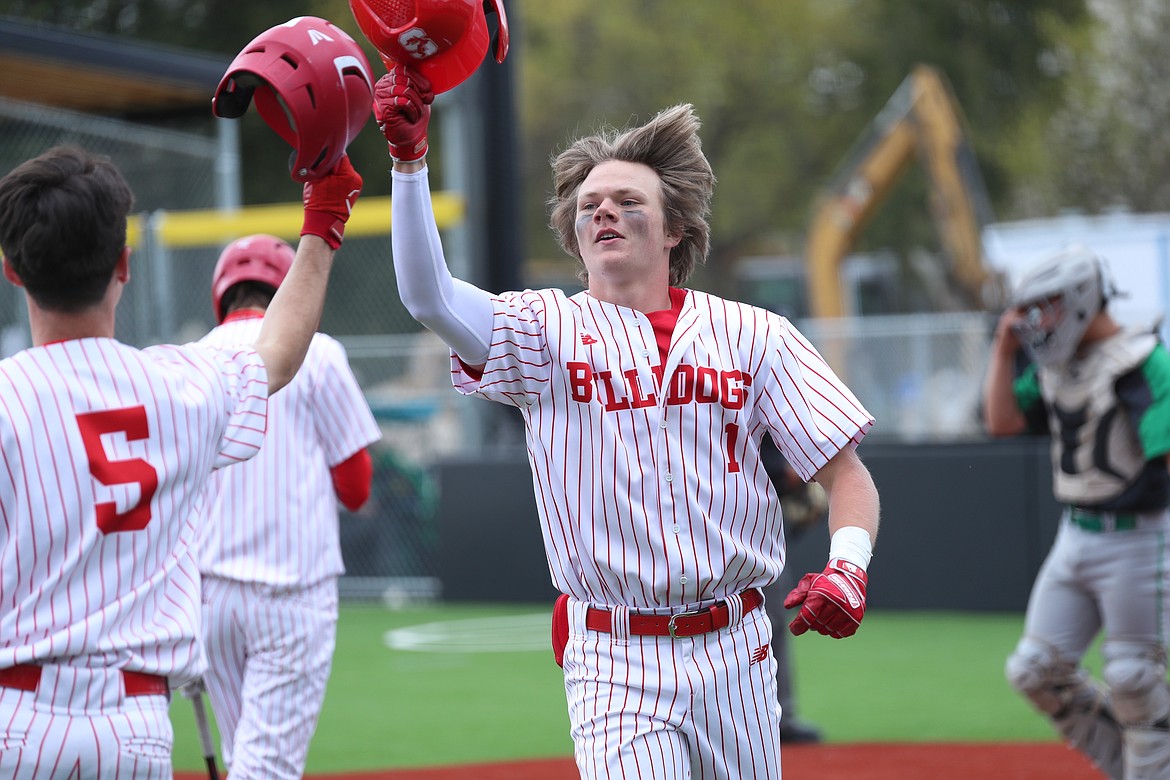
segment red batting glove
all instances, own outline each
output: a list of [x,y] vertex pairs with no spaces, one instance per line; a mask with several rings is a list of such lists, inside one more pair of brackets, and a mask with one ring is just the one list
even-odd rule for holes
[[379,79],[374,88],[374,114],[379,128],[388,141],[390,155],[397,162],[412,162],[423,158],[428,151],[427,133],[434,93],[428,79],[403,65],[397,63],[390,71]]
[[793,635],[801,635],[811,628],[822,634],[836,638],[848,637],[855,633],[864,615],[867,581],[866,571],[841,557],[830,561],[822,573],[807,573],[786,597],[784,603],[785,608],[801,607],[798,614],[788,626]]
[[335,250],[341,245],[346,222],[361,192],[363,182],[361,177],[353,168],[347,155],[343,155],[331,173],[319,180],[306,183],[303,189],[304,219],[300,235],[312,234],[321,237]]

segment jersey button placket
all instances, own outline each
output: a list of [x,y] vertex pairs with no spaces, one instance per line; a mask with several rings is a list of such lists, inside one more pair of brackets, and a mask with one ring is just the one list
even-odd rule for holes
[[[662,477],[667,486],[664,494],[670,498],[673,506],[673,475],[669,469],[669,459],[667,455],[669,448],[668,419],[668,408],[665,403],[666,389],[660,386],[657,412],[660,416],[657,427],[661,434],[662,451],[661,466]],[[674,523],[669,526],[670,533],[677,538],[682,532],[681,524]],[[677,581],[685,593],[686,587],[689,582],[689,577],[685,575],[680,575]]]

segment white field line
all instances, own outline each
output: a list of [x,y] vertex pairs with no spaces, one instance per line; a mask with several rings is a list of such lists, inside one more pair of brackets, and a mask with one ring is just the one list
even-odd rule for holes
[[529,614],[435,622],[406,627],[389,631],[382,636],[385,646],[397,650],[440,653],[481,653],[496,652],[549,651],[551,647],[551,616],[547,613]]

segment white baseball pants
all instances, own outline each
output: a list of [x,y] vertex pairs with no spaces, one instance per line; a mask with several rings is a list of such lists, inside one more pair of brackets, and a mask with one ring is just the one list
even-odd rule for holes
[[324,698],[335,646],[338,603],[336,578],[308,587],[284,588],[205,577],[203,583],[204,650],[208,668],[203,678],[220,732],[224,762],[233,780],[300,780]]
[[565,685],[576,762],[582,778],[637,778],[641,780],[731,780],[736,779],[777,780],[781,779],[779,729],[781,713],[777,698],[775,661],[770,651],[771,624],[762,605],[728,628],[685,639],[624,635],[619,625],[612,634],[585,629],[585,617],[589,604],[569,599],[569,637],[564,660]]
[[125,696],[121,672],[116,669],[45,665],[35,692],[0,686],[0,778],[7,780],[172,780],[173,729],[169,717],[169,698],[164,695]]

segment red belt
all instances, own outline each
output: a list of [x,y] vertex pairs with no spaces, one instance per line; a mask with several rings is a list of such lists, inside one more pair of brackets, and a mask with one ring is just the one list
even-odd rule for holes
[[[162,695],[169,696],[170,688],[167,679],[160,676],[133,671],[121,670],[126,696]],[[42,673],[42,666],[28,664],[20,664],[9,668],[0,669],[0,687],[12,688],[29,692],[36,692]]]
[[[629,614],[629,633],[633,635],[654,636],[669,636],[675,638],[691,637],[716,631],[729,626],[729,609],[725,601],[721,601],[706,609],[667,615]],[[591,630],[608,633],[612,632],[612,613],[605,609],[589,608],[586,617],[586,627]],[[741,593],[744,615],[760,606],[764,602],[760,590],[752,588]]]

